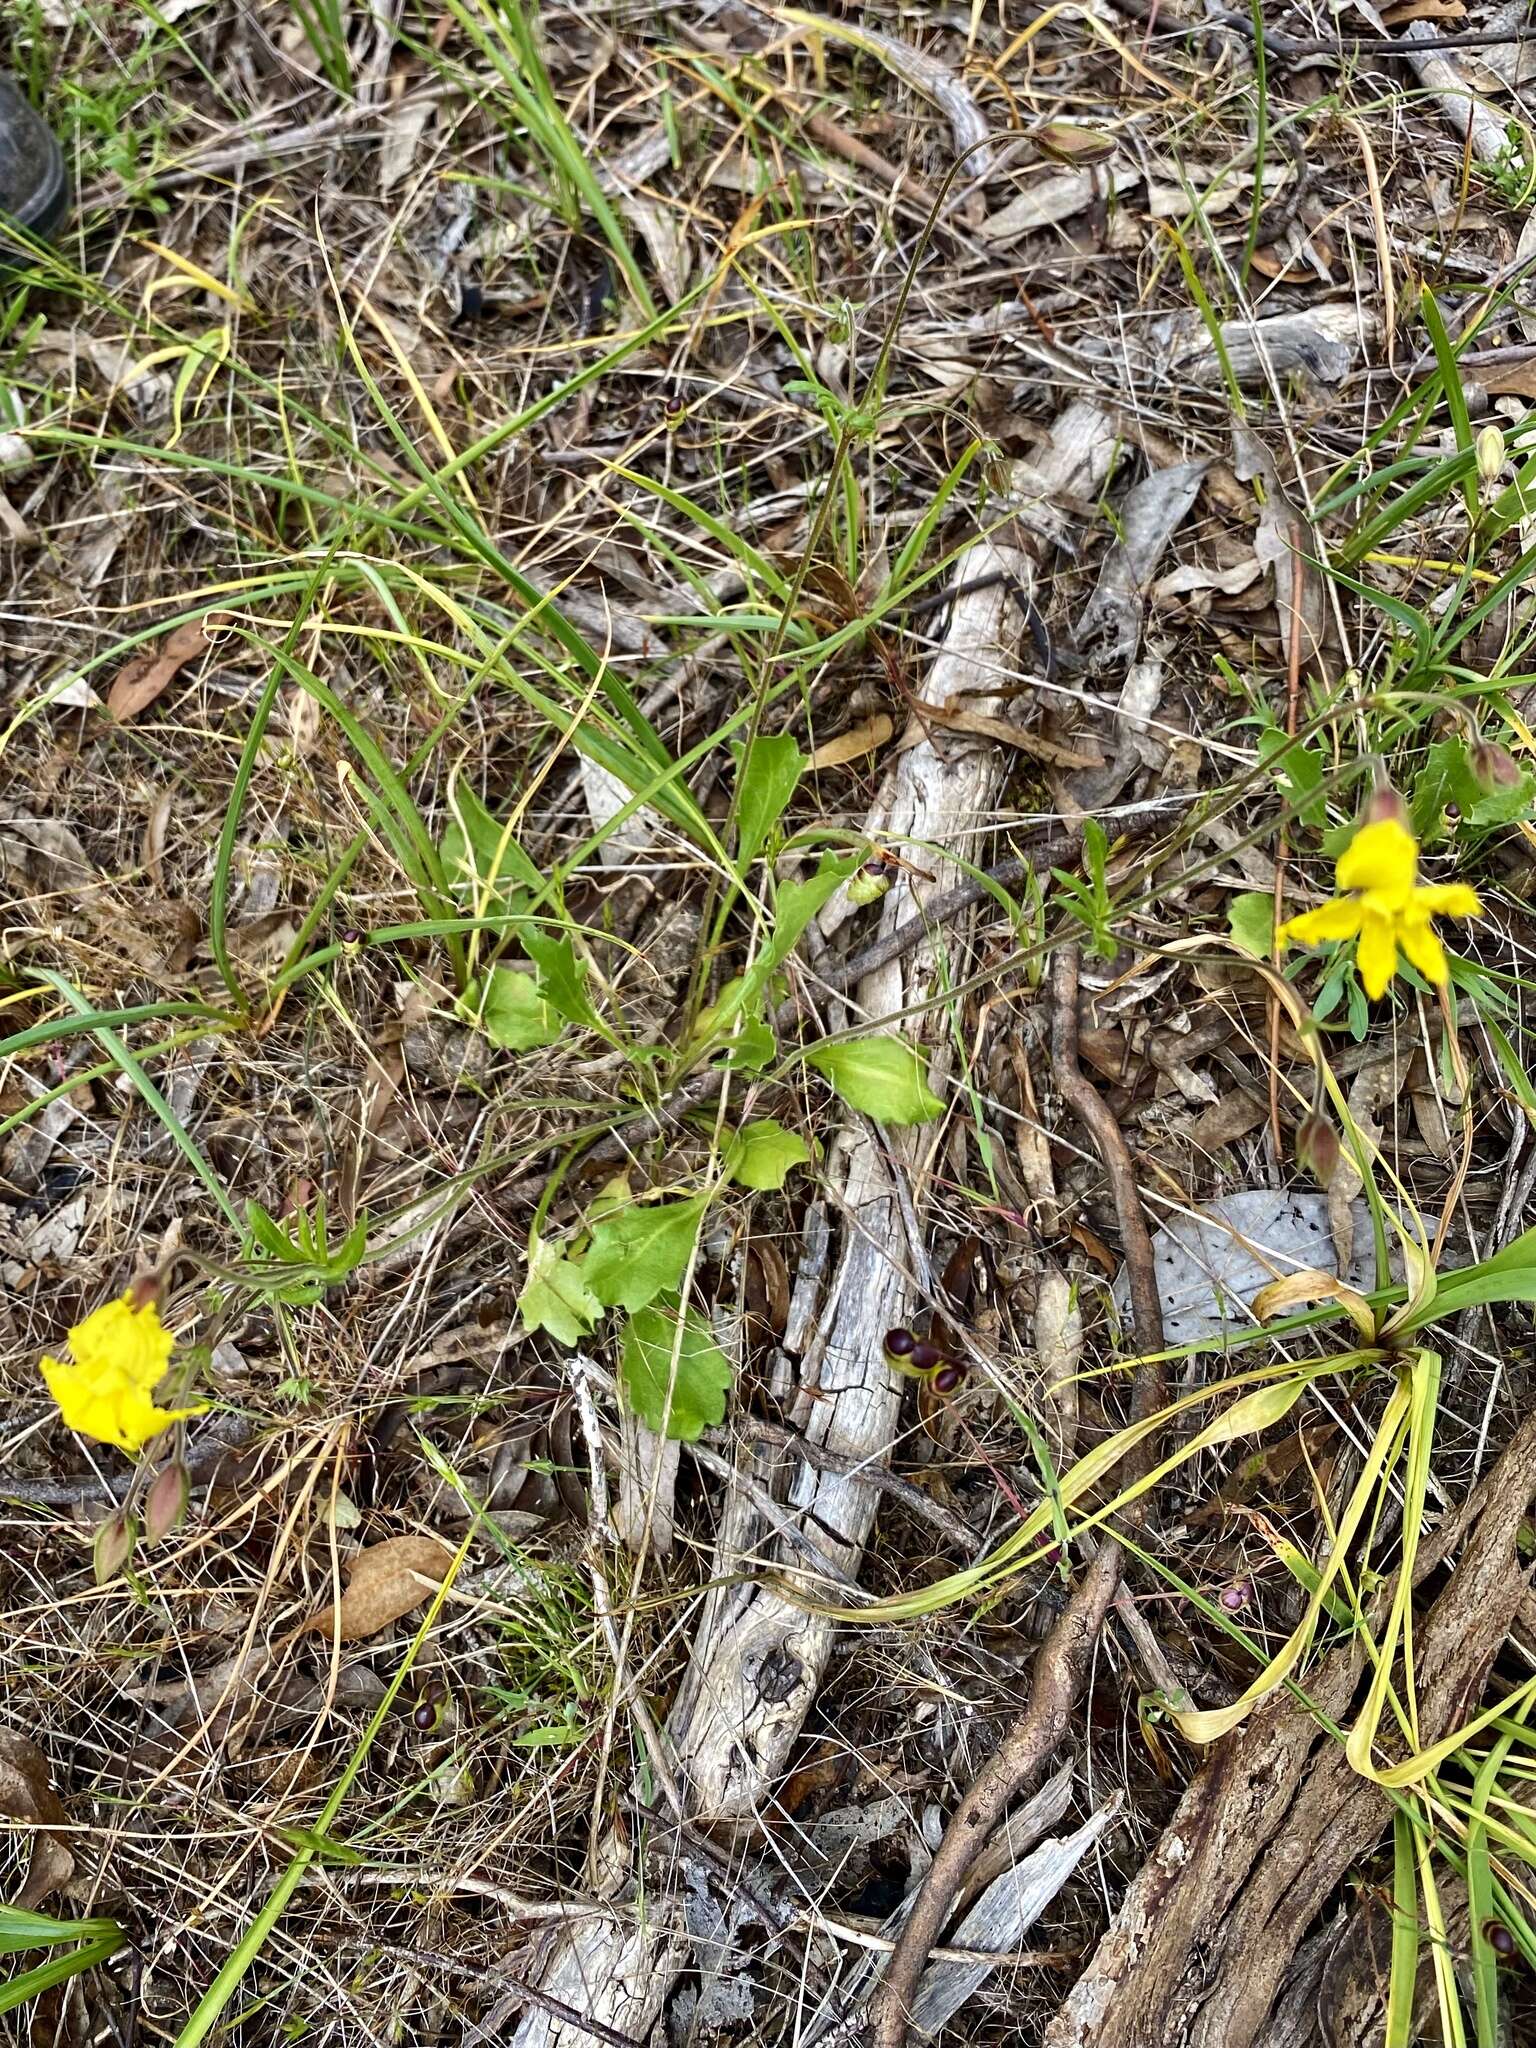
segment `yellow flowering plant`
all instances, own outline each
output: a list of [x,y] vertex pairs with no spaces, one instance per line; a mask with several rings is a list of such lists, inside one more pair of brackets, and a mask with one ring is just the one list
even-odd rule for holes
[[1437,988],[1448,982],[1447,958],[1432,921],[1438,916],[1469,918],[1482,914],[1477,892],[1464,883],[1425,885],[1418,882],[1419,843],[1400,817],[1389,814],[1372,818],[1358,829],[1336,864],[1336,898],[1284,922],[1275,932],[1279,946],[1357,939],[1356,964],[1367,995],[1374,1001],[1384,994],[1398,970],[1399,952]]
[[133,1453],[174,1422],[205,1412],[207,1403],[162,1409],[153,1395],[169,1372],[175,1339],[162,1325],[154,1300],[141,1301],[131,1292],[96,1310],[68,1332],[71,1362],[43,1356],[39,1368],[66,1424],[81,1434]]

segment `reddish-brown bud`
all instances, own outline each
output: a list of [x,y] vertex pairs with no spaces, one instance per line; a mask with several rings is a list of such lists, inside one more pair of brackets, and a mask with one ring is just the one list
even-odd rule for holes
[[1080,166],[1102,163],[1115,154],[1117,146],[1115,137],[1102,131],[1066,121],[1048,121],[1030,131],[1030,136],[1042,154],[1058,162]]
[[157,1271],[137,1275],[127,1290],[128,1301],[134,1310],[141,1311],[152,1304],[159,1304],[162,1285],[162,1274]]
[[1403,798],[1389,783],[1381,782],[1374,788],[1362,814],[1361,823],[1365,825],[1391,820],[1409,827],[1409,812]]
[[151,1486],[145,1501],[144,1523],[146,1539],[152,1543],[161,1541],[179,1527],[186,1514],[190,1498],[190,1475],[184,1463],[177,1459],[160,1471]]
[[1325,1187],[1329,1184],[1340,1160],[1340,1141],[1333,1127],[1326,1117],[1314,1111],[1303,1120],[1295,1133],[1294,1150],[1297,1165]]

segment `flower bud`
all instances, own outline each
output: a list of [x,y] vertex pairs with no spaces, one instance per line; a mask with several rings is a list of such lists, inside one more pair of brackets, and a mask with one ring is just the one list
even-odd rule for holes
[[1311,1174],[1323,1187],[1327,1187],[1340,1161],[1340,1144],[1338,1136],[1328,1118],[1314,1111],[1303,1120],[1295,1133],[1294,1154],[1298,1168]]
[[1408,827],[1409,821],[1408,809],[1402,797],[1390,784],[1383,781],[1374,788],[1362,814],[1361,824],[1366,825],[1391,820]]
[[846,885],[847,899],[852,904],[860,908],[873,903],[888,893],[890,885],[889,878],[882,873],[872,873],[865,869],[850,878]]
[[1480,788],[1489,795],[1519,787],[1523,773],[1519,764],[1507,749],[1500,744],[1480,739],[1468,749],[1468,759],[1471,771]]
[[138,1275],[130,1285],[126,1297],[132,1309],[138,1314],[152,1304],[159,1306],[162,1282],[162,1275],[158,1270]]
[[1047,121],[1031,131],[1030,136],[1042,154],[1060,163],[1081,166],[1102,163],[1114,155],[1117,147],[1116,139],[1103,131],[1067,121]]
[[150,1488],[145,1502],[144,1521],[146,1539],[152,1543],[161,1541],[179,1527],[186,1514],[190,1498],[190,1475],[183,1461],[177,1460],[161,1469]]
[[1506,449],[1504,437],[1498,425],[1489,424],[1480,431],[1475,440],[1475,456],[1478,475],[1485,486],[1491,486],[1497,481],[1505,465]]
[[131,1558],[137,1533],[137,1520],[125,1510],[120,1510],[98,1526],[93,1542],[93,1574],[97,1585],[105,1585],[117,1576]]

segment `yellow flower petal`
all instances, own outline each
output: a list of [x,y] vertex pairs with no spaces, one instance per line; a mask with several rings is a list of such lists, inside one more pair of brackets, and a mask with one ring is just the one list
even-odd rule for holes
[[205,1412],[206,1404],[164,1410],[155,1404],[153,1392],[166,1375],[175,1341],[162,1326],[153,1303],[138,1307],[128,1295],[96,1311],[70,1332],[73,1363],[44,1356],[39,1369],[67,1425],[78,1432],[133,1453],[177,1420]]
[[1403,901],[1416,882],[1418,846],[1411,832],[1397,819],[1385,817],[1361,827],[1339,859],[1335,872],[1339,890],[1378,891]]
[[1444,949],[1427,918],[1405,916],[1398,924],[1397,941],[1409,962],[1435,986],[1444,986],[1448,979],[1448,969]]
[[153,1302],[137,1308],[126,1295],[98,1309],[69,1332],[70,1350],[81,1367],[99,1369],[106,1366],[123,1372],[145,1387],[152,1387],[163,1377],[171,1358],[174,1340],[162,1325]]
[[1324,941],[1344,939],[1355,936],[1361,929],[1363,912],[1359,902],[1340,898],[1285,921],[1278,929],[1276,936],[1282,946],[1292,942],[1310,946]]
[[1379,999],[1385,992],[1396,970],[1397,942],[1392,921],[1376,913],[1367,911],[1364,917],[1356,956],[1357,968],[1368,996],[1373,1000]]
[[1459,883],[1418,886],[1410,898],[1409,915],[1416,917],[1422,912],[1423,916],[1444,915],[1465,919],[1482,915],[1482,905],[1476,891],[1468,885]]

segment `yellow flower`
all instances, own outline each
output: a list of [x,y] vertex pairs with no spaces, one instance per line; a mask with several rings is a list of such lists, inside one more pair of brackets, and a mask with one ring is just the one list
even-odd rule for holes
[[206,1404],[167,1410],[155,1406],[153,1392],[168,1372],[174,1340],[161,1324],[155,1304],[135,1305],[131,1294],[98,1309],[68,1333],[73,1364],[44,1356],[40,1370],[67,1426],[98,1441],[134,1452],[176,1420],[205,1412]]
[[1387,816],[1361,826],[1339,859],[1335,870],[1339,897],[1283,923],[1275,934],[1280,945],[1357,938],[1357,967],[1369,998],[1382,997],[1397,970],[1398,950],[1432,983],[1442,987],[1448,979],[1446,956],[1431,921],[1438,914],[1464,919],[1482,914],[1477,892],[1465,884],[1420,885],[1417,880],[1418,842],[1399,818]]

